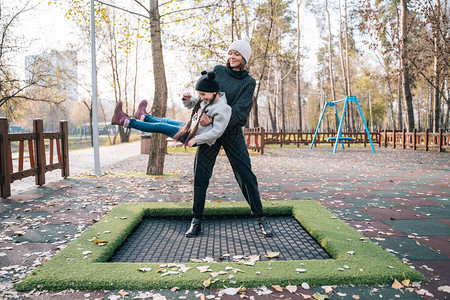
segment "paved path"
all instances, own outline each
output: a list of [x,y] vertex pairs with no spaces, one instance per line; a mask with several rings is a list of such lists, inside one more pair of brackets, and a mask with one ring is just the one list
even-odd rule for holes
[[[101,173],[106,168],[120,161],[122,161],[134,156],[140,155],[140,143],[138,140],[137,142],[120,144],[111,146],[99,147]],[[88,149],[70,151],[69,155],[70,173],[71,177],[94,173],[95,168],[94,165],[94,152],[92,147]],[[13,183],[11,187],[12,194],[16,194],[27,190],[34,187],[35,178],[24,178],[26,179],[19,180]],[[46,174],[46,182],[52,182],[61,180],[61,170],[56,170]]]
[[[450,155],[446,153],[427,152],[377,148],[377,154],[372,154],[369,148],[351,148],[339,151],[333,155],[331,148],[319,148],[312,150],[304,148],[268,148],[264,155],[252,155],[253,168],[258,178],[262,198],[266,200],[315,199],[353,227],[411,266],[420,271],[429,279],[429,283],[415,283],[411,289],[396,290],[388,286],[352,286],[332,287],[331,299],[367,299],[373,297],[387,299],[450,299],[450,244]],[[0,295],[17,296],[11,285],[28,274],[43,261],[50,258],[91,224],[120,202],[155,201],[192,201],[192,170],[193,154],[184,152],[166,155],[165,171],[175,175],[154,178],[134,176],[135,172],[145,172],[148,156],[139,154],[139,144],[107,149],[109,155],[102,156],[102,171],[110,172],[107,176],[73,178],[66,180],[49,182],[45,187],[29,189],[0,202]],[[218,158],[208,194],[208,201],[244,201],[225,156],[221,154]],[[24,293],[17,295],[24,299],[118,299],[120,291],[61,291]],[[246,297],[257,299],[306,299],[316,292],[325,294],[325,289],[321,287],[306,289],[299,287],[296,293],[290,293],[285,289],[281,293],[269,287],[270,295],[262,296],[264,289],[250,289],[245,292]],[[201,299],[200,291],[129,291],[128,299],[153,294],[154,298],[165,299]],[[218,290],[207,290],[201,293],[212,299],[238,299],[239,296],[218,296]],[[90,162],[86,153],[75,160],[88,167]],[[73,164],[75,154],[70,153]],[[119,155],[119,148],[126,153]]]

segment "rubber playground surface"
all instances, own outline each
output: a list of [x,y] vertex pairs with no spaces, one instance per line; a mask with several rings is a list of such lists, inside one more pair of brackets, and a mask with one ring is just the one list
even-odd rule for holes
[[[0,202],[0,295],[25,299],[115,299],[123,298],[184,299],[239,299],[243,297],[258,299],[304,299],[327,296],[333,299],[365,299],[373,297],[387,299],[450,299],[450,208],[450,155],[445,153],[376,148],[377,153],[373,154],[370,148],[356,148],[338,149],[334,155],[331,148],[288,148],[266,148],[264,155],[252,155],[252,167],[258,179],[262,199],[267,201],[314,200],[365,237],[425,276],[429,282],[405,282],[403,287],[370,285],[316,286],[307,282],[293,285],[252,287],[234,294],[232,290],[214,285],[185,290],[176,287],[160,290],[74,290],[17,292],[12,287],[44,262],[48,261],[120,203],[188,203],[192,198],[192,168],[194,155],[186,152],[167,154],[165,166],[166,175],[158,177],[143,176],[147,162],[147,155],[134,155],[104,168],[106,175],[98,177],[86,176],[51,182],[40,188],[31,188]],[[245,201],[234,178],[229,164],[224,154],[219,154],[208,194],[208,201],[215,204]],[[263,270],[255,269],[253,277],[257,278]]]

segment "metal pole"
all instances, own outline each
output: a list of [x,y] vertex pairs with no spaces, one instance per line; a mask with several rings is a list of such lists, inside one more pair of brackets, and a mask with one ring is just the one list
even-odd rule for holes
[[95,174],[100,176],[100,169],[99,148],[98,125],[97,95],[97,85],[96,62],[95,39],[95,19],[94,0],[91,0],[91,25],[90,23],[91,31],[91,51],[92,73],[92,107],[93,129],[93,136],[94,156]]

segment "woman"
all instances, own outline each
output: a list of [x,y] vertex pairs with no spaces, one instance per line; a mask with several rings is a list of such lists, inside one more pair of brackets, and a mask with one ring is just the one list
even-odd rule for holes
[[[266,237],[272,237],[272,232],[263,213],[263,209],[258,188],[257,179],[252,171],[250,158],[242,131],[242,127],[246,124],[253,102],[252,98],[256,84],[255,79],[250,76],[246,68],[251,52],[250,46],[247,40],[239,40],[232,43],[228,50],[228,57],[226,66],[217,65],[214,69],[216,79],[219,83],[220,90],[225,93],[228,104],[232,109],[230,121],[223,135],[212,145],[198,145],[194,166],[194,191],[193,218],[189,230],[184,234],[188,237],[193,237],[201,232],[201,221],[204,210],[206,193],[216,159],[221,147],[223,147],[232,167],[236,179],[246,200],[249,204],[253,215],[257,217],[261,232]],[[210,119],[204,116],[199,124],[203,125],[209,123]]]

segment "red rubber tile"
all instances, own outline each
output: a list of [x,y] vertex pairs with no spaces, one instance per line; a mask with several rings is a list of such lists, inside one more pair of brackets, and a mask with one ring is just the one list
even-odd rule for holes
[[372,207],[371,208],[367,208],[366,212],[370,215],[379,220],[392,220],[421,219],[425,219],[429,217],[427,217],[419,213],[403,207],[388,207],[384,208]]
[[415,197],[411,197],[409,198],[383,198],[383,199],[398,205],[405,206],[409,206],[413,207],[420,206],[438,206],[443,204],[441,204],[425,198]]
[[426,245],[439,253],[450,258],[450,235],[445,235],[441,236],[430,236],[425,238],[417,239],[417,241],[425,245]]

